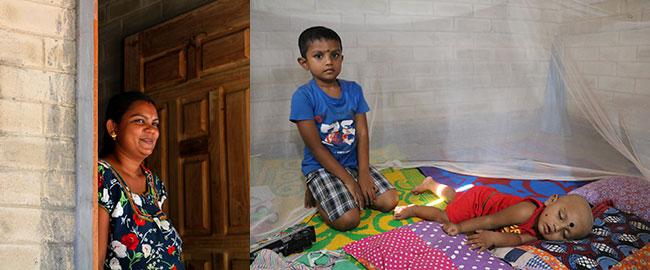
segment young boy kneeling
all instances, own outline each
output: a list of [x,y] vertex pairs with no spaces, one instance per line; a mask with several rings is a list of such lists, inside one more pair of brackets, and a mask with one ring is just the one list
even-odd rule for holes
[[414,205],[396,207],[394,216],[397,220],[414,216],[427,220],[443,223],[443,230],[450,235],[475,232],[467,237],[472,249],[480,248],[481,251],[493,247],[516,246],[542,238],[548,240],[570,240],[583,238],[590,233],[593,223],[593,217],[591,208],[585,199],[577,195],[560,196],[555,194],[543,203],[531,197],[523,198],[498,192],[494,187],[476,186],[464,192],[457,193],[452,188],[434,181],[431,177],[427,177],[422,183],[412,191],[416,195],[428,190],[450,202],[444,211],[434,207]]
[[[360,86],[356,82],[337,79],[341,69],[343,59],[341,39],[333,30],[319,26],[304,30],[299,37],[299,47],[301,55],[297,62],[312,74],[313,79],[296,90],[292,97],[290,121],[295,122],[305,144],[302,171],[306,178],[308,188],[306,197],[311,198],[312,194],[317,202],[318,211],[329,226],[341,231],[353,229],[359,225],[361,210],[366,206],[385,212],[391,211],[397,205],[397,194],[394,188],[380,172],[369,164],[369,144],[367,123],[365,113],[369,111]],[[314,206],[312,200],[307,199],[307,206]]]

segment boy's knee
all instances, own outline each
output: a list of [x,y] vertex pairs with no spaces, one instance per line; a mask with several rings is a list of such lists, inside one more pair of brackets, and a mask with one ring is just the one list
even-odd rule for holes
[[330,225],[335,229],[341,231],[347,231],[355,228],[359,225],[360,221],[360,213],[358,208],[355,208],[348,211],[344,214],[338,218],[336,220],[332,221]]
[[398,202],[398,195],[396,189],[392,189],[385,192],[378,197],[376,199],[374,204],[376,209],[382,212],[387,212],[391,211],[397,206]]

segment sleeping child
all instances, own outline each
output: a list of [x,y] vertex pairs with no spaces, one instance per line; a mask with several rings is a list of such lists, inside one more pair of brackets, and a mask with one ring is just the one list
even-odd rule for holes
[[578,195],[552,196],[543,203],[531,197],[524,198],[499,192],[492,187],[476,186],[464,192],[457,192],[448,186],[435,182],[432,177],[428,177],[411,192],[418,195],[428,190],[449,202],[445,211],[431,206],[412,205],[395,207],[394,219],[402,219],[414,216],[443,224],[443,231],[452,236],[461,233],[476,232],[468,237],[468,243],[472,249],[484,250],[493,247],[516,246],[542,238],[546,240],[570,240],[584,238],[590,233],[593,223],[593,217],[590,205],[585,199]]

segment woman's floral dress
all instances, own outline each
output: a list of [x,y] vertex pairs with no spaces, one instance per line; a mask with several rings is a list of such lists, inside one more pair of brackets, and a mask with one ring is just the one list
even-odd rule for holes
[[147,183],[145,194],[139,194],[132,192],[118,173],[111,166],[108,162],[101,159],[98,163],[98,193],[99,205],[110,214],[110,227],[106,257],[104,263],[105,269],[184,269],[180,256],[182,249],[182,241],[167,216],[162,210],[162,205],[167,195],[161,180],[141,164],[141,168],[145,174]]

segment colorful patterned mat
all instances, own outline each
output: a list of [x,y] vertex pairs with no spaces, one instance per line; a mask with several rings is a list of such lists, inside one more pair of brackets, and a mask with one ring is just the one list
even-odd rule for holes
[[[345,245],[363,238],[385,232],[404,225],[420,221],[420,219],[412,218],[404,220],[393,220],[393,212],[385,213],[375,210],[365,209],[362,215],[360,225],[355,229],[345,232],[340,232],[331,228],[325,224],[318,213],[304,220],[309,224],[315,227],[317,237],[317,241],[308,251],[312,251],[324,249],[333,250],[341,248]],[[424,178],[418,169],[393,169],[389,168],[381,171],[395,187],[399,195],[399,205],[431,203],[437,199],[434,195],[430,194],[416,195],[411,195],[410,190],[421,183]],[[447,206],[443,203],[438,204],[442,207]]]
[[497,248],[493,253],[498,257],[502,258],[518,268],[529,269],[590,269],[594,270],[605,269],[610,269],[621,262],[628,264],[630,269],[650,269],[643,252],[636,253],[650,242],[650,223],[635,215],[624,212],[611,206],[606,207],[601,213],[596,213],[592,232],[587,238],[571,241],[535,241],[522,246]]
[[471,184],[478,186],[491,186],[504,193],[525,197],[533,197],[543,202],[553,194],[566,194],[570,191],[589,183],[589,181],[567,181],[545,180],[499,179],[501,178],[488,178],[459,174],[451,172],[435,167],[420,167],[419,170],[426,176],[432,176],[438,182],[452,187],[456,189]]
[[[431,176],[439,182],[450,186],[456,189],[470,184],[477,185],[491,186],[502,192],[525,197],[531,196],[543,201],[554,194],[564,194],[587,183],[587,181],[566,181],[505,179],[487,178],[458,174],[434,167],[422,167],[409,169],[397,169],[389,168],[381,171],[395,187],[399,195],[399,205],[418,204],[425,204],[434,205],[442,209],[446,208],[446,203],[430,193],[415,195],[409,193],[413,188],[421,183],[425,176]],[[331,228],[324,223],[318,213],[304,220],[315,227],[318,241],[307,251],[314,251],[323,249],[332,250],[338,249],[349,243],[405,225],[421,221],[417,218],[411,218],[404,220],[393,220],[392,212],[384,213],[374,210],[367,209],[362,213],[360,225],[356,229],[346,232],[340,232]]]

